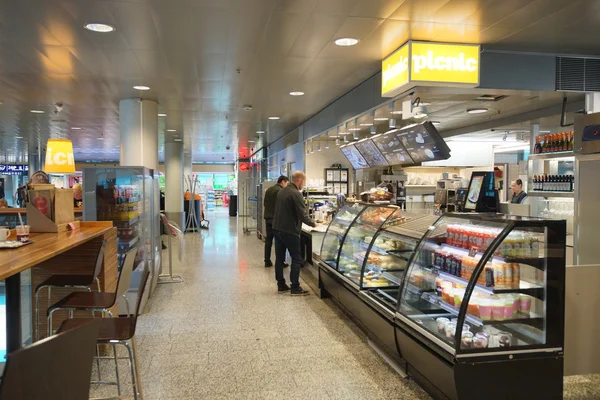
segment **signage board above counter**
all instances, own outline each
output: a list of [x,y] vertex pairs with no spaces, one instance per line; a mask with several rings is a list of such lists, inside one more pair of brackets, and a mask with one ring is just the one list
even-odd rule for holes
[[409,41],[382,61],[382,97],[393,97],[415,86],[466,87],[479,87],[480,71],[480,45],[438,43]]

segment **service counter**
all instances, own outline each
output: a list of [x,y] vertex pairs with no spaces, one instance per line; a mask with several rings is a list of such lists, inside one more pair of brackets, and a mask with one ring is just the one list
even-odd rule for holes
[[[0,332],[0,336],[6,334],[6,352],[11,352],[34,341],[35,311],[35,287],[41,283],[51,275],[89,275],[93,274],[98,253],[103,241],[107,240],[103,261],[103,266],[99,276],[100,291],[112,292],[116,290],[118,275],[117,250],[117,231],[111,222],[81,222],[80,229],[56,233],[31,233],[30,238],[33,243],[17,249],[0,249],[0,292],[5,302],[6,332]],[[48,305],[48,293],[44,290],[40,297],[40,339],[46,336],[47,326],[45,317]],[[54,303],[72,291],[72,289],[53,289],[50,302]],[[68,317],[67,312],[56,312],[53,317],[53,329],[58,328],[62,321]],[[92,285],[92,290],[97,290],[96,285]],[[4,343],[0,342],[0,346],[4,347]]]

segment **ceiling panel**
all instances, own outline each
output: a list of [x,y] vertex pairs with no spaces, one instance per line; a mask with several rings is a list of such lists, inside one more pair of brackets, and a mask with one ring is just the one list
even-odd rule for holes
[[[260,140],[272,142],[381,69],[379,61],[409,39],[478,43],[504,49],[600,54],[595,27],[600,23],[600,3],[591,0],[351,0],[24,0],[0,3],[0,101],[0,153],[23,159],[29,143],[45,142],[49,135],[67,135],[75,140],[78,159],[118,158],[119,144],[118,104],[121,98],[140,97],[157,100],[168,117],[160,120],[161,140],[168,125],[184,131],[186,151],[193,151],[195,161],[228,157],[230,162],[262,128],[267,132]],[[464,107],[472,103],[461,90],[450,95],[443,92],[438,99],[431,91],[433,113],[444,119],[443,130],[491,117],[488,115],[474,117],[464,114]],[[528,102],[514,95],[508,105],[491,105],[490,109],[511,114],[521,107],[539,107],[561,99],[559,94]],[[99,34],[82,29],[86,22],[104,22],[116,26],[115,33]],[[360,39],[359,45],[347,49],[333,45],[334,38],[353,37]],[[56,101],[64,101],[64,110],[57,116],[52,113]],[[138,83],[152,87],[145,93],[131,88]],[[301,90],[307,95],[297,98],[289,96],[291,90]],[[42,109],[46,113],[35,117],[29,110]],[[268,121],[267,116],[280,115],[281,121]],[[243,111],[244,104],[252,104],[252,111]],[[14,138],[18,131],[25,139]],[[72,126],[83,128],[72,132]]]

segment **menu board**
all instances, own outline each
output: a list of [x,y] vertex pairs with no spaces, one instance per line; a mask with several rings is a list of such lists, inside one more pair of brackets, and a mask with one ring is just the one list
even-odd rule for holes
[[407,131],[396,133],[398,138],[407,151],[409,155],[415,163],[419,163],[427,161],[443,160],[448,158],[438,147],[434,139],[425,128],[422,124]]
[[369,168],[370,166],[365,159],[353,144],[349,144],[340,148],[343,153],[348,160],[351,164],[354,169],[360,169]]
[[366,140],[360,141],[355,144],[356,148],[358,149],[365,159],[370,166],[375,167],[385,167],[389,165],[385,158],[370,138]]
[[410,157],[401,143],[400,140],[395,133],[389,133],[376,136],[372,139],[389,164],[391,165],[414,164],[414,161]]

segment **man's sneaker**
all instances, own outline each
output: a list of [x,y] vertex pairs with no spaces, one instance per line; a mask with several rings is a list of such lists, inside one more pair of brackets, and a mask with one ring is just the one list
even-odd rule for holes
[[291,289],[291,295],[294,296],[305,296],[309,294],[309,291],[305,290],[300,286]]
[[283,268],[287,268],[290,266],[286,263],[283,263]]
[[267,262],[269,263],[265,263],[265,268],[268,268],[273,266],[272,262]]
[[283,285],[285,286],[278,286],[278,292],[279,294],[283,294],[288,292],[292,289],[286,284]]

